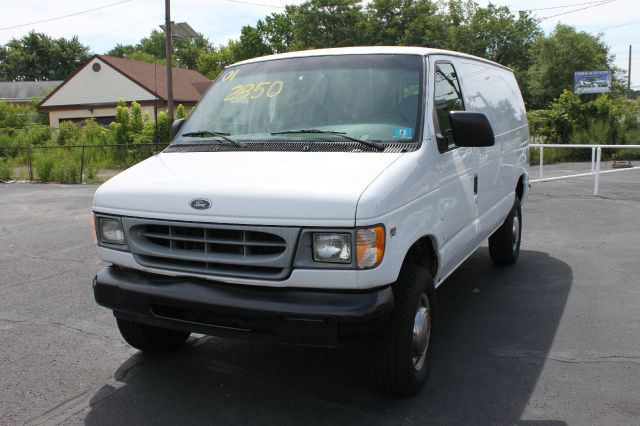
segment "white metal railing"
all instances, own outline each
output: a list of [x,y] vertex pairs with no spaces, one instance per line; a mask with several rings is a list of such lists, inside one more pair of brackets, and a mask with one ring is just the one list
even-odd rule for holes
[[[536,182],[549,181],[590,176],[594,176],[594,196],[597,196],[599,192],[599,178],[601,174],[614,173],[640,169],[640,166],[622,168],[620,169],[601,171],[601,154],[603,149],[613,149],[640,148],[640,145],[609,145],[587,144],[530,144],[529,148],[539,148],[539,178],[530,180],[530,182]],[[544,177],[543,160],[544,148],[552,148],[584,149],[591,148],[591,172],[552,177]]]

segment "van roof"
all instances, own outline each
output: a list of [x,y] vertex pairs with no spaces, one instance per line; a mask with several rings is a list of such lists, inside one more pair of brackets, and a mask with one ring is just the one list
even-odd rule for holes
[[279,54],[263,56],[246,60],[233,64],[236,65],[289,58],[317,56],[365,54],[392,54],[419,55],[423,56],[440,54],[476,60],[511,71],[513,71],[507,67],[492,61],[464,53],[446,50],[420,47],[394,46],[364,46],[360,47],[348,47],[336,48],[318,49],[290,52]]

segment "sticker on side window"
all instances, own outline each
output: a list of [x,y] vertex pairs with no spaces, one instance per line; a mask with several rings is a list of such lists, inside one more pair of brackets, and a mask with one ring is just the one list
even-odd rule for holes
[[393,128],[393,138],[396,139],[412,139],[413,137],[413,129],[411,128],[397,127],[399,128]]

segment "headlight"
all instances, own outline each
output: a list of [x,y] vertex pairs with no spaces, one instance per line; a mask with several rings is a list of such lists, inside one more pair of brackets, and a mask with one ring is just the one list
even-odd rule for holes
[[356,229],[356,240],[357,266],[361,269],[367,269],[372,268],[378,265],[382,259],[385,247],[385,230],[384,226],[380,225],[376,227]]
[[119,218],[98,217],[99,224],[98,229],[98,238],[100,242],[110,244],[125,245],[125,237],[123,229]]
[[351,236],[348,234],[329,234],[317,233],[313,235],[313,259],[318,262],[343,263],[351,263]]

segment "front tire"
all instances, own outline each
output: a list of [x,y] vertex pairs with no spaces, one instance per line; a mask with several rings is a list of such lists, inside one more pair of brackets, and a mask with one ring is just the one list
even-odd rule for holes
[[519,255],[521,241],[522,221],[522,216],[520,200],[516,195],[513,206],[507,217],[501,226],[493,233],[489,239],[489,250],[492,261],[497,265],[510,265],[516,262]]
[[371,342],[374,372],[377,384],[380,389],[389,394],[399,396],[409,396],[418,392],[426,381],[430,367],[431,349],[432,316],[433,310],[432,297],[433,281],[430,273],[424,266],[413,264],[407,264],[403,267],[398,280],[393,284],[394,296],[394,307],[389,324],[383,335]]
[[187,339],[190,335],[190,332],[162,328],[134,322],[127,320],[116,318],[119,330],[122,336],[129,345],[144,352],[156,353],[167,352],[181,346]]

